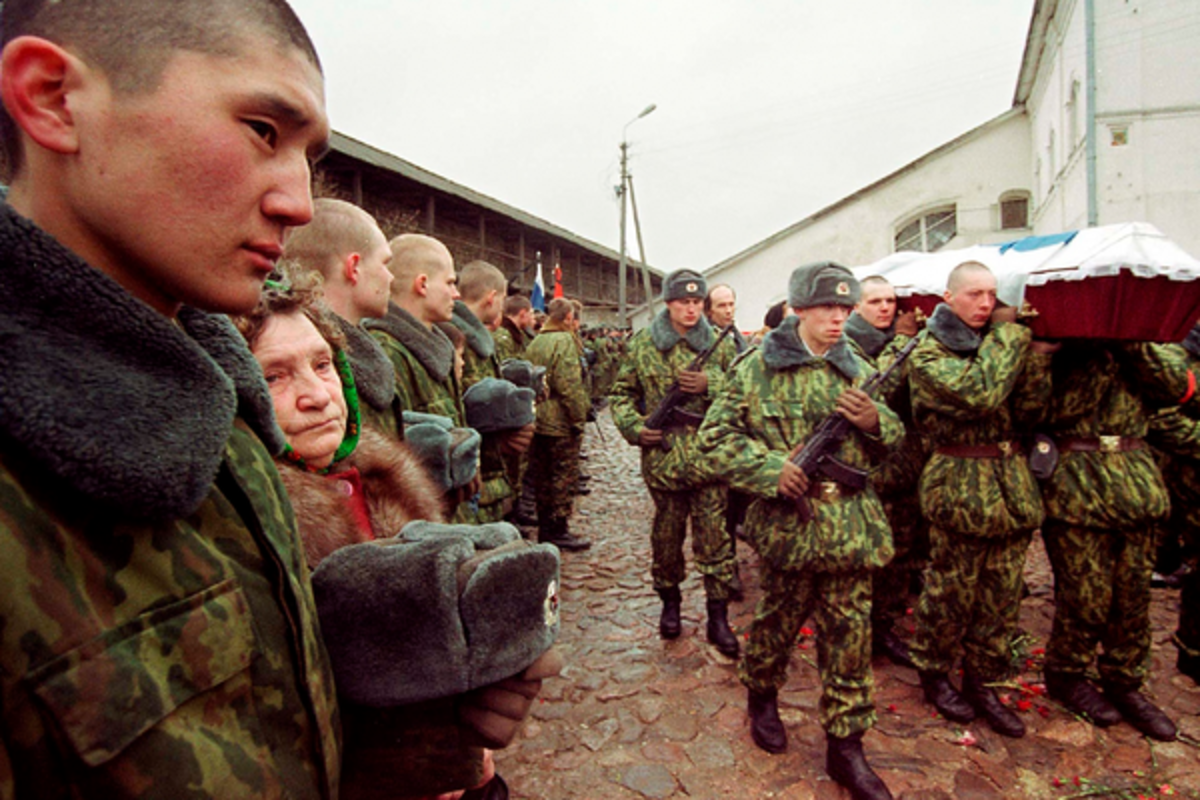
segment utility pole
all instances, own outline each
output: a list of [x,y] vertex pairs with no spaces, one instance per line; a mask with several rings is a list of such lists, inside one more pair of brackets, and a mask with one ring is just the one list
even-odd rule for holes
[[626,227],[627,205],[626,194],[630,185],[628,171],[628,153],[627,128],[634,122],[656,110],[656,104],[652,103],[642,110],[636,117],[625,124],[620,145],[621,157],[621,173],[620,184],[617,190],[621,199],[619,268],[618,283],[618,323],[623,328],[628,325],[627,286]]

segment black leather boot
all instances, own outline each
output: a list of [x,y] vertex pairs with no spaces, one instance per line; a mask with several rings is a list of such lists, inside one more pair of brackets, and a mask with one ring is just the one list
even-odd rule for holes
[[546,524],[542,524],[539,531],[539,542],[553,544],[563,551],[582,551],[591,547],[591,542],[570,534],[567,520],[554,520]]
[[984,680],[968,673],[964,678],[962,696],[996,733],[1013,738],[1022,738],[1026,732],[1024,724],[1016,714],[1001,703],[993,688],[987,685]]
[[1107,728],[1122,720],[1121,713],[1096,689],[1086,677],[1079,675],[1047,671],[1044,676],[1048,696],[1060,703],[1070,711],[1091,721],[1096,727]]
[[787,747],[787,739],[786,730],[778,714],[777,699],[777,691],[759,692],[749,689],[748,700],[748,709],[752,738],[756,745],[767,752],[775,754],[784,752]]
[[848,790],[854,800],[893,800],[893,796],[887,787],[866,761],[862,749],[862,732],[845,738],[839,738],[827,734],[827,751],[826,768],[829,775],[840,785]]
[[730,628],[727,619],[727,600],[708,600],[706,604],[707,616],[707,635],[708,641],[716,646],[719,652],[729,658],[734,659],[738,658],[740,651],[738,640]]
[[1162,711],[1136,688],[1126,689],[1105,685],[1104,690],[1104,697],[1112,703],[1126,721],[1146,736],[1159,741],[1174,741],[1177,736],[1176,726]]
[[681,633],[681,592],[677,586],[669,589],[661,589],[657,591],[663,602],[659,625],[661,639],[674,639],[679,637]]
[[885,656],[894,664],[916,669],[907,645],[890,629],[882,629],[873,636],[872,652],[874,656]]
[[968,723],[975,718],[974,709],[967,703],[953,686],[946,673],[921,671],[920,680],[926,701],[932,704],[945,718],[958,723]]

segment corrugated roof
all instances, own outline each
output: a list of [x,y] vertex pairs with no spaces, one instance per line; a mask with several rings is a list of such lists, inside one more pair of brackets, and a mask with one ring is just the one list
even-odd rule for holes
[[[554,224],[457,183],[391,154],[334,130],[331,136],[330,144],[332,150],[359,161],[400,175],[436,190],[489,210],[497,214],[615,261],[620,261],[620,254],[616,251],[582,237]],[[643,264],[627,254],[627,263],[640,269]],[[647,265],[651,273],[662,279],[663,272]]]

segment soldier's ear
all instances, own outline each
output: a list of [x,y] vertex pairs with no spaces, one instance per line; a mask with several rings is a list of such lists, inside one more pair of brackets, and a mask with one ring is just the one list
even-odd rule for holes
[[5,45],[0,63],[0,94],[11,117],[24,134],[42,148],[58,154],[70,154],[79,151],[79,139],[75,109],[77,105],[88,106],[89,102],[73,97],[90,89],[103,89],[104,80],[98,71],[89,69],[84,63],[64,49],[44,38],[21,35]]
[[422,297],[428,296],[428,288],[429,278],[427,274],[418,274],[413,281],[413,291],[415,295]]

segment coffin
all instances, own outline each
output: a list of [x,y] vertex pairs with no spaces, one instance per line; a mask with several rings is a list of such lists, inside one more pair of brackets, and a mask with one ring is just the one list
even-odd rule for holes
[[941,299],[949,271],[964,261],[977,261],[990,267],[997,278],[998,298],[1008,305],[1030,304],[1039,314],[1028,323],[1038,338],[1095,338],[1168,342],[1181,341],[1200,317],[1200,263],[1150,224],[1124,223],[1041,237],[1031,237],[1000,245],[983,245],[933,253],[896,253],[875,263],[853,268],[859,278],[880,274],[895,285],[901,310],[919,308],[929,315]]

